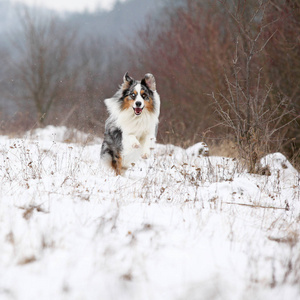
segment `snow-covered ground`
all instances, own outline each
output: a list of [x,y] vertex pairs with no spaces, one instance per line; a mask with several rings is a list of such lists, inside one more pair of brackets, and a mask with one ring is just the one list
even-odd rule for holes
[[268,168],[269,176],[248,174],[241,163],[230,158],[197,155],[204,145],[198,144],[186,150],[170,145],[157,145],[149,160],[141,160],[123,177],[117,177],[101,166],[99,157],[101,142],[83,134],[63,128],[47,127],[23,138],[13,139],[3,136],[0,139],[0,299],[129,299],[190,299],[226,299],[231,300],[300,299],[300,203],[299,174],[280,153],[272,154],[262,159],[261,165]]

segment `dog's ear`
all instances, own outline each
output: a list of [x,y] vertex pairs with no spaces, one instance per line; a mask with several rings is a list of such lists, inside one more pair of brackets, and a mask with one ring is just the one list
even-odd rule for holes
[[153,75],[149,73],[147,73],[144,78],[143,78],[141,82],[142,84],[147,86],[150,90],[155,91],[156,91],[156,84],[155,79]]
[[123,77],[123,81],[122,88],[124,90],[128,89],[133,82],[134,81],[133,78],[130,77],[128,73],[127,71]]

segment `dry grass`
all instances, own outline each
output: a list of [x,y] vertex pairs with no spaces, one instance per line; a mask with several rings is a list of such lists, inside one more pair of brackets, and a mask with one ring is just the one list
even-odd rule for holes
[[229,140],[213,140],[209,145],[210,151],[210,155],[217,156],[229,157],[234,158],[238,158],[239,156],[238,148],[237,147],[235,143]]

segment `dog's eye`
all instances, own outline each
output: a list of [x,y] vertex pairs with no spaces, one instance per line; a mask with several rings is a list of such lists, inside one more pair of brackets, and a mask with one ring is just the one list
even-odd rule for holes
[[147,99],[148,98],[146,94],[144,93],[143,95],[142,93],[142,97],[143,99]]
[[136,94],[134,93],[133,94],[132,92],[131,97],[133,100],[136,96]]

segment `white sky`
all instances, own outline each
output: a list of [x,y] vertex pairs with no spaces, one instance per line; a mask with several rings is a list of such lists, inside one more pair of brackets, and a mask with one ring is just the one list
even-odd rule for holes
[[[14,2],[20,2],[36,6],[41,6],[56,10],[57,11],[83,11],[87,9],[88,11],[92,11],[96,9],[98,9],[111,10],[116,2],[118,1],[116,0],[11,0]],[[121,2],[127,1],[125,0],[121,0]]]

